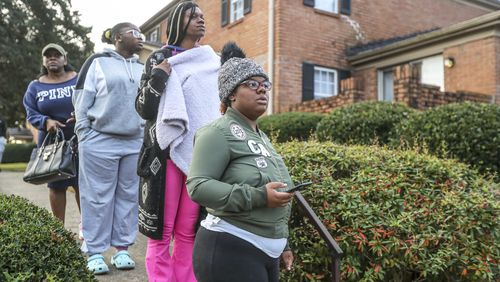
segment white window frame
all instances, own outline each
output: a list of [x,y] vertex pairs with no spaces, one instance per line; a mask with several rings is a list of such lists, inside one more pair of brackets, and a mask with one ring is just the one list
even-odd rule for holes
[[[339,0],[315,0],[315,4],[314,8],[320,10],[332,13],[338,14],[339,12]],[[327,2],[332,2],[332,4],[331,9],[327,7],[325,7],[325,6],[330,3],[324,3]]]
[[[334,69],[326,68],[324,67],[314,66],[314,99],[320,99],[335,96],[339,95],[338,94],[338,71]],[[329,93],[325,92],[321,92],[321,91],[318,86],[317,88],[318,83],[325,83],[332,84],[332,88],[331,88],[333,92]],[[326,81],[321,80],[321,77],[317,77],[317,71],[321,73],[333,73],[333,80],[332,82]]]
[[234,22],[244,17],[244,0],[230,0],[230,9],[229,7],[230,15],[230,23]]
[[394,100],[394,72],[392,75],[392,92],[390,97],[385,96],[385,90],[386,90],[384,86],[385,79],[385,75],[383,75],[387,72],[391,72],[394,70],[391,68],[387,69],[384,69],[378,70],[378,100],[380,101],[384,101],[393,102]]

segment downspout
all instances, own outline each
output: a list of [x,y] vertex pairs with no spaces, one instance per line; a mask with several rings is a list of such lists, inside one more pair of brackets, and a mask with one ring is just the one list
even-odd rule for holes
[[[268,3],[268,74],[271,80],[274,84],[274,4],[275,0],[269,0]],[[273,91],[272,89],[269,94],[269,104],[267,110],[268,115],[273,113],[273,102],[274,98]]]

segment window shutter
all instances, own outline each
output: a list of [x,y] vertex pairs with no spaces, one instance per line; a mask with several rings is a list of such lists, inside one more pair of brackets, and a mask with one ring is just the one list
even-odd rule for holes
[[351,72],[347,70],[339,70],[339,80],[341,80],[351,77]]
[[304,0],[303,2],[305,6],[314,7],[315,5],[315,1],[313,0]]
[[247,14],[251,12],[252,1],[250,0],[244,0],[244,14]]
[[351,73],[350,71],[342,70],[338,70],[338,76],[339,74],[338,83],[338,93],[340,93],[341,89],[341,83],[340,81],[347,78],[351,77]]
[[341,4],[340,11],[341,14],[350,15],[351,13],[351,1],[349,0],[341,0]]
[[229,5],[228,0],[221,0],[221,26],[223,27],[227,25],[228,23],[228,18],[229,14],[228,11]]
[[304,62],[302,68],[302,101],[306,101],[315,99],[314,98],[314,65],[309,63]]

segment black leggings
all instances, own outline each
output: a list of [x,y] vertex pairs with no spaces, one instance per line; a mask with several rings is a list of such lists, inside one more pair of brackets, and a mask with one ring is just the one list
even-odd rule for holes
[[236,281],[241,282],[275,282],[279,281],[279,258],[272,258],[251,244],[244,240],[225,232],[216,232],[200,227],[196,235],[193,252],[193,263],[194,273],[198,282],[232,282]]

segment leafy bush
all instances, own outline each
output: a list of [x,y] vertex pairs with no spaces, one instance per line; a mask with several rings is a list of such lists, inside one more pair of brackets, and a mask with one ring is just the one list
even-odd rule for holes
[[29,162],[32,150],[37,146],[33,143],[26,143],[24,144],[6,144],[5,150],[1,161],[3,163]]
[[451,104],[430,109],[407,120],[396,127],[391,143],[395,146],[399,145],[402,141],[404,145],[412,146],[425,144],[430,152],[439,156],[456,158],[462,161],[478,167],[481,172],[491,170],[500,174],[500,106],[492,104],[466,103]]
[[[498,212],[500,205],[494,194],[498,195],[499,185],[483,178],[474,170],[453,160],[445,160],[411,151],[393,151],[374,146],[342,146],[327,142],[292,142],[276,145],[284,159],[296,183],[311,179],[318,182],[301,192],[345,253],[345,257],[341,263],[342,281],[500,281],[498,266],[500,249]],[[295,265],[291,273],[282,273],[282,281],[331,281],[329,249],[311,224],[307,224],[296,204],[293,209],[290,224],[290,245],[296,257]]]
[[390,131],[399,123],[403,120],[408,118],[415,110],[401,104],[397,104],[386,102],[362,102],[338,108],[334,110],[318,124],[317,133],[318,139],[322,141],[329,140],[345,144],[359,144],[370,145],[375,143],[382,144],[387,144],[390,136]]
[[0,281],[96,281],[93,274],[87,270],[85,260],[78,246],[73,233],[65,229],[60,222],[56,219],[46,210],[30,203],[25,199],[15,196],[0,195]]
[[275,137],[277,142],[285,142],[293,139],[300,140],[306,140],[316,131],[317,123],[325,116],[321,114],[305,112],[289,112],[285,113],[277,114],[261,117],[258,121],[259,128],[265,132],[269,136]]

